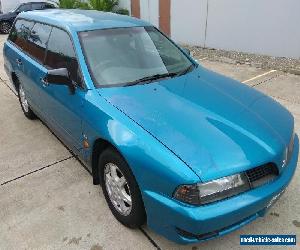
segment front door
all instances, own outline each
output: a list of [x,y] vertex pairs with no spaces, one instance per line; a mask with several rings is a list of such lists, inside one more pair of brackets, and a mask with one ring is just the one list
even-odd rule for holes
[[65,85],[57,85],[54,83],[44,84],[44,88],[41,92],[41,104],[47,120],[51,123],[53,128],[64,140],[68,146],[77,151],[81,150],[82,140],[83,140],[81,124],[83,110],[85,91],[83,87],[81,75],[73,44],[69,35],[64,30],[54,27],[53,26],[50,36],[47,47],[45,62],[45,68],[50,69],[67,68],[72,82],[76,84],[76,89],[74,93],[71,93],[69,87]]

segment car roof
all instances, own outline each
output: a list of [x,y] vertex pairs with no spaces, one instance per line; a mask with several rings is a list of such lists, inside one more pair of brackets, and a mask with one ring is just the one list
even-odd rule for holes
[[71,30],[80,31],[111,28],[128,27],[147,26],[151,26],[151,24],[136,18],[131,17],[124,15],[119,15],[114,13],[98,11],[94,10],[66,9],[48,9],[44,10],[37,10],[25,12],[20,13],[18,17],[28,19],[45,23]]

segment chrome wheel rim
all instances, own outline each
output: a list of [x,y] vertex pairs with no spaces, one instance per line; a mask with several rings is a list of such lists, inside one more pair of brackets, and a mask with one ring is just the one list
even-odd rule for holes
[[1,26],[2,32],[6,34],[10,32],[10,24],[6,22],[2,23]]
[[19,88],[19,92],[20,100],[22,106],[25,112],[28,112],[29,108],[27,98],[26,100],[26,96],[23,88],[21,84],[20,84]]
[[130,191],[128,183],[124,175],[118,167],[118,166],[113,163],[108,163],[105,165],[104,174],[104,179],[107,192],[110,200],[117,211],[122,215],[126,216],[130,214],[132,207],[132,200]]

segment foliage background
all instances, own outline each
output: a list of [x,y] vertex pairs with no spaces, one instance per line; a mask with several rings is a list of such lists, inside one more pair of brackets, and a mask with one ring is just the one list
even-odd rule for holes
[[100,11],[111,12],[115,12],[121,14],[129,15],[129,11],[125,9],[122,9],[118,8],[119,0],[90,0],[86,1],[78,0],[59,0],[59,6],[60,8],[73,9],[78,9],[76,8],[83,9],[92,9]]

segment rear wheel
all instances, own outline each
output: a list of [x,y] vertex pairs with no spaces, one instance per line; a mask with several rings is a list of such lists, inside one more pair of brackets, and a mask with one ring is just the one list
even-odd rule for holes
[[36,116],[32,110],[31,109],[28,102],[24,89],[22,84],[21,83],[19,84],[18,93],[19,101],[21,105],[22,110],[24,114],[27,118],[32,120],[36,118]]
[[11,27],[11,23],[6,21],[4,21],[0,23],[0,32],[4,34],[8,34],[10,31]]
[[146,216],[144,207],[140,191],[137,183],[128,165],[121,155],[117,151],[112,148],[108,148],[100,155],[99,160],[99,168],[102,187],[103,192],[108,205],[116,219],[126,226],[131,228],[135,228],[140,226],[145,223]]

